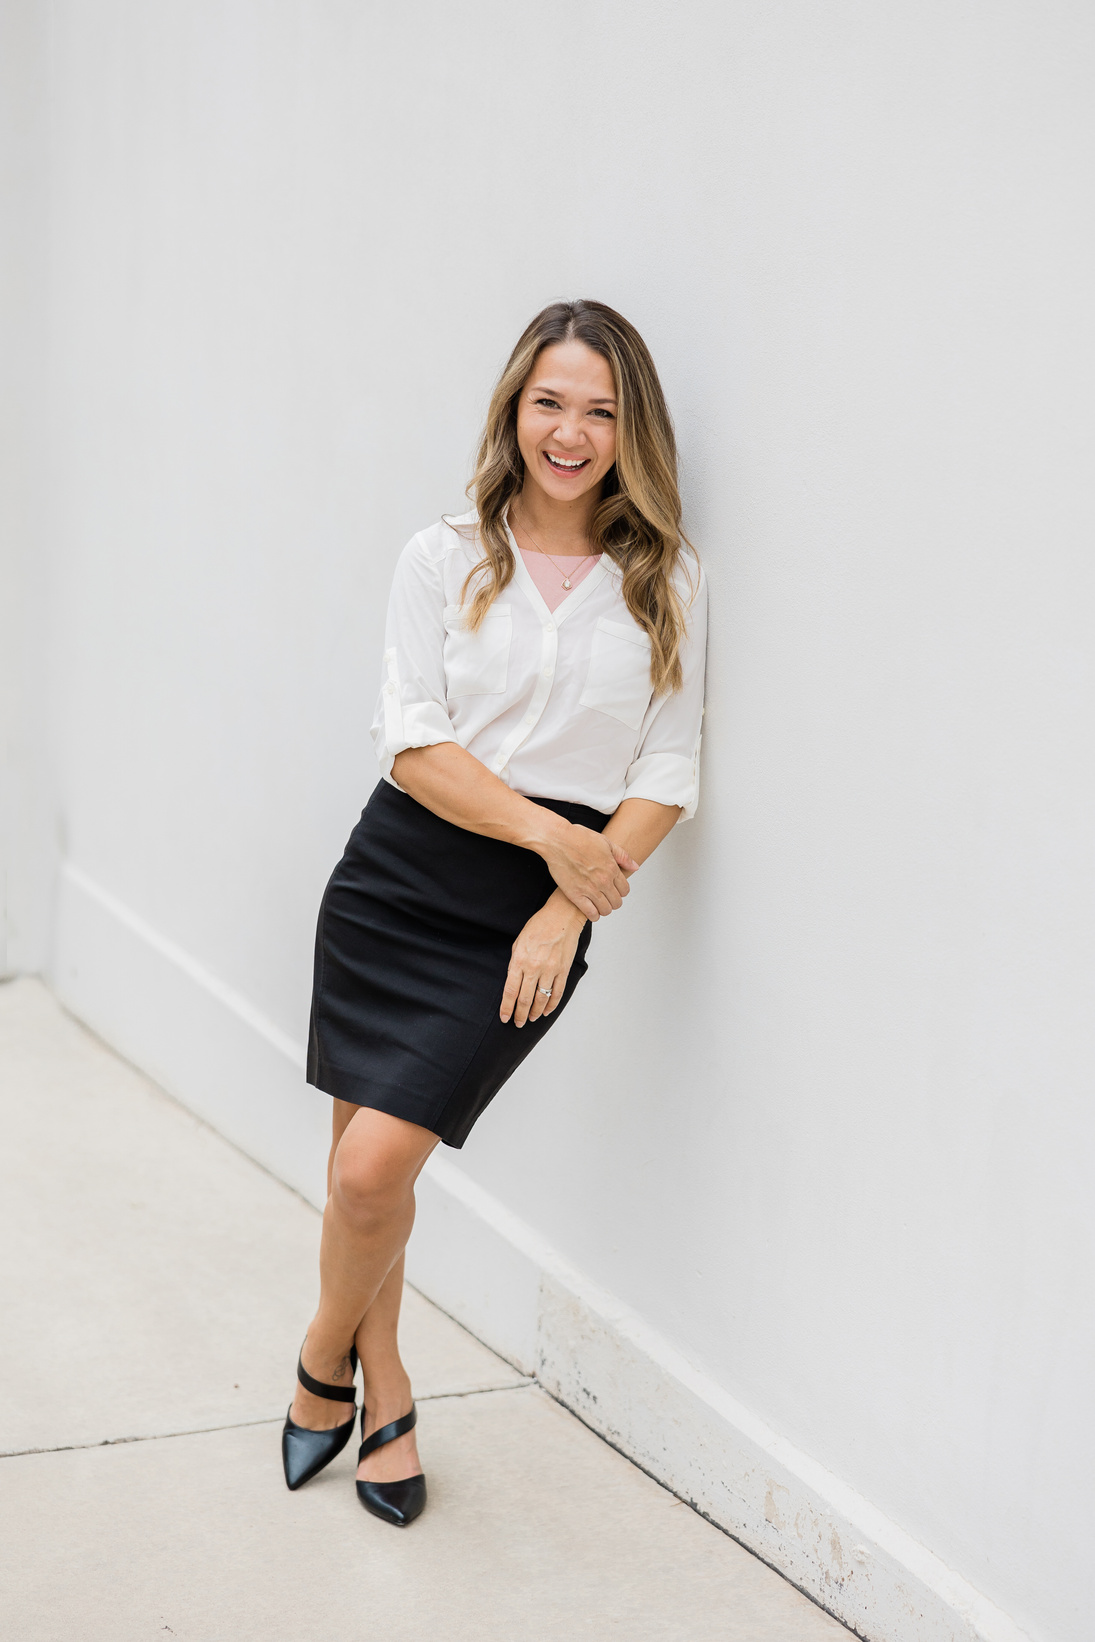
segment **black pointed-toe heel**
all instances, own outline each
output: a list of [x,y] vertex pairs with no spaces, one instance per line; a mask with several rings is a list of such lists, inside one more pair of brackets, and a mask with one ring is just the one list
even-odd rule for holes
[[[356,1395],[353,1385],[342,1387],[319,1382],[304,1370],[302,1360],[298,1358],[297,1377],[303,1387],[317,1397],[354,1404],[353,1411],[346,1423],[330,1429],[314,1430],[297,1425],[291,1418],[291,1407],[286,1419],[282,1436],[282,1454],[285,1479],[290,1490],[295,1490],[311,1479],[342,1451],[349,1439],[356,1417]],[[357,1371],[357,1349],[351,1347],[350,1356],[352,1373]]]
[[[374,1515],[394,1525],[406,1526],[422,1513],[427,1499],[426,1480],[423,1473],[409,1478],[387,1483],[357,1480],[356,1487],[358,1497],[364,1507]],[[413,1402],[409,1414],[380,1428],[360,1444],[358,1464],[370,1454],[413,1429],[418,1418]],[[364,1406],[361,1412],[363,1437],[366,1414]]]

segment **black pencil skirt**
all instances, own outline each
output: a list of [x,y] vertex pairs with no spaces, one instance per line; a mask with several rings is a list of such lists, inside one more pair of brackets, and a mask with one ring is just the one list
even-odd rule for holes
[[[514,939],[555,887],[544,861],[532,851],[471,833],[441,818],[383,780],[373,793],[324,892],[318,923],[307,1071],[308,1082],[338,1099],[389,1113],[429,1129],[450,1146],[460,1148],[492,1097],[556,1022],[585,971],[591,924],[582,931],[562,1000],[552,1013],[522,1027],[500,1021],[499,1010]],[[601,831],[610,817],[578,803],[533,799],[578,824]]]

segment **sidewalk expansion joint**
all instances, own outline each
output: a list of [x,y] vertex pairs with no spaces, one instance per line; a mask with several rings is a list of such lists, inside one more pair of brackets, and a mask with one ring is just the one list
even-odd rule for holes
[[[282,1423],[284,1416],[275,1415],[246,1421],[235,1421],[210,1427],[186,1428],[180,1430],[106,1438],[95,1441],[46,1447],[33,1447],[21,1450],[0,1451],[0,1459],[80,1451],[145,1442],[155,1442],[196,1435],[208,1434]],[[538,1383],[531,1378],[521,1383],[471,1388],[467,1390],[434,1393],[415,1398],[418,1403],[495,1394],[511,1391],[523,1391]]]
[[205,1434],[277,1423],[279,1415],[255,1420],[233,1422],[223,1425],[100,1439],[96,1441],[63,1445],[55,1447],[37,1447],[0,1453],[0,1460],[10,1458],[44,1454],[91,1450],[104,1447],[165,1440],[187,1436]]

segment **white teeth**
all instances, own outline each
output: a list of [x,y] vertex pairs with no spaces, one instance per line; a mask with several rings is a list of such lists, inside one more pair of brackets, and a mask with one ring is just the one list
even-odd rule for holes
[[554,465],[573,469],[585,465],[586,459],[568,460],[553,456],[548,454],[548,460]]

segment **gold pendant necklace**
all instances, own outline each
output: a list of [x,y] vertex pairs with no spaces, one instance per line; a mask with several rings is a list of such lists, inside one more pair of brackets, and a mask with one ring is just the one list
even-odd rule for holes
[[521,528],[538,552],[543,556],[547,558],[562,578],[562,585],[565,590],[570,590],[572,586],[571,576],[579,574],[588,559],[595,558],[596,554],[588,554],[583,558],[575,571],[570,573],[564,573],[553,557],[542,548],[528,529],[527,525],[522,523]]

